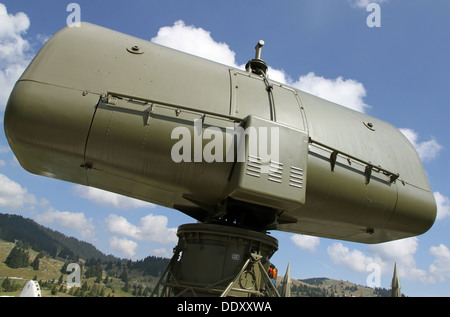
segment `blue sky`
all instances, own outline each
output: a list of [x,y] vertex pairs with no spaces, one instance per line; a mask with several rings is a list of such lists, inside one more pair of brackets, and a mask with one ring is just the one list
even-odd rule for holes
[[[450,296],[450,238],[448,231],[450,220],[450,185],[448,124],[450,93],[448,75],[450,71],[450,1],[401,0],[231,1],[96,1],[76,1],[80,8],[81,20],[96,24],[134,36],[186,51],[239,68],[254,56],[254,46],[258,40],[264,39],[263,57],[270,67],[270,77],[389,122],[403,131],[416,148],[422,160],[438,204],[438,218],[432,228],[422,236],[379,245],[368,245],[275,232],[270,233],[279,240],[279,250],[272,259],[283,273],[289,261],[293,278],[326,277],[345,280],[365,285],[373,272],[366,269],[374,262],[380,269],[380,287],[389,288],[395,261],[398,266],[403,292],[409,296]],[[105,253],[139,260],[149,255],[169,256],[176,241],[175,233],[178,226],[194,220],[179,212],[93,189],[29,174],[21,168],[9,147],[2,128],[0,134],[0,211],[18,214],[29,217],[46,226],[92,243]],[[7,99],[16,80],[46,40],[66,25],[71,1],[33,0],[0,1],[0,99],[1,125]],[[380,27],[368,27],[368,3],[379,3]]]

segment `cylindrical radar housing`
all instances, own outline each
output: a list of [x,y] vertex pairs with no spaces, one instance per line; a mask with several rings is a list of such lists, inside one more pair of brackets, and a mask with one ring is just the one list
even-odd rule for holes
[[110,191],[176,209],[202,222],[229,224],[259,230],[277,230],[366,243],[378,243],[422,234],[432,226],[436,215],[436,204],[421,162],[414,148],[398,129],[383,121],[267,79],[263,73],[248,72],[210,61],[88,23],[82,23],[81,27],[65,28],[52,37],[42,48],[14,87],[5,111],[4,125],[8,141],[21,165],[29,172]]

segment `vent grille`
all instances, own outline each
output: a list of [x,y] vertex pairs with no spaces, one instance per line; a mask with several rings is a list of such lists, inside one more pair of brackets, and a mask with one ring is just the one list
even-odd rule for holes
[[[276,161],[271,161],[269,166],[263,164],[262,160],[260,157],[249,155],[246,170],[246,175],[253,176],[251,177],[261,178],[262,174],[268,174],[267,180],[275,183],[282,184],[283,180],[284,164]],[[289,186],[300,189],[303,189],[304,171],[302,168],[291,166],[290,168],[289,181]]]
[[274,182],[278,183],[282,183],[283,175],[283,164],[272,160],[269,166],[269,176],[268,180]]
[[261,158],[255,156],[249,155],[248,157],[248,161],[247,165],[246,172],[247,175],[259,178],[261,177],[261,169],[262,163]]
[[303,187],[303,179],[304,173],[303,169],[297,167],[291,166],[290,173],[289,185],[293,187],[299,188],[302,189]]

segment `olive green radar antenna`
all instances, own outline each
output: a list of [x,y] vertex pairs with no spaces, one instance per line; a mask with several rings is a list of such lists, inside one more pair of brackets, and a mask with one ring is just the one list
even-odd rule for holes
[[[179,240],[169,264],[154,289],[152,296],[175,297],[184,296],[257,297],[276,297],[280,296],[268,272],[271,264],[269,260],[278,248],[278,240],[263,233],[236,227],[202,223],[204,224],[190,224],[179,226],[177,234]],[[264,41],[257,42],[255,57],[247,63],[246,70],[262,76],[267,83],[267,65],[261,58],[261,53]]]

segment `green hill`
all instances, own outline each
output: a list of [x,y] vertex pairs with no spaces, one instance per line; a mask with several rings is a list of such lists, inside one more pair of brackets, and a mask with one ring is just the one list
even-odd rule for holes
[[[142,260],[134,261],[103,254],[92,245],[72,237],[68,237],[58,232],[42,226],[31,220],[18,215],[0,214],[0,295],[8,295],[1,286],[8,277],[8,284],[17,284],[16,297],[28,280],[35,279],[41,284],[41,288],[49,295],[55,294],[81,296],[147,296],[168,264],[169,259],[150,256]],[[81,281],[83,285],[79,290],[67,290],[65,286],[69,273],[66,268],[68,263],[78,263],[82,269]],[[18,261],[17,263],[27,262],[21,267],[5,263],[15,246],[20,246],[20,256],[26,256],[28,261]]]
[[[44,296],[65,296],[106,297],[149,296],[161,275],[169,263],[169,259],[150,256],[142,260],[133,261],[104,254],[90,244],[62,234],[58,232],[42,226],[31,220],[16,215],[0,214],[0,295],[18,296],[26,282],[31,279],[37,280],[41,286]],[[311,278],[300,280],[292,279],[291,297],[369,297],[390,296],[390,291],[385,289],[373,289],[345,281],[341,281],[325,278]],[[78,263],[82,269],[79,288],[67,289],[68,272],[66,268],[68,263]],[[21,248],[20,256],[28,257],[27,261],[19,261],[24,267],[13,268],[4,263],[15,247]],[[15,286],[16,290],[7,292],[2,285],[8,278],[7,284]],[[277,287],[281,288],[282,275],[277,278]]]
[[0,214],[0,239],[10,242],[14,242],[18,240],[28,244],[31,248],[37,251],[45,251],[51,256],[55,257],[66,258],[73,260],[77,260],[77,258],[87,259],[94,258],[103,261],[115,260],[119,259],[110,255],[107,256],[98,250],[91,244],[79,240],[75,238],[66,236],[61,233],[40,225],[34,221],[18,215],[4,214]]
[[[162,272],[160,271],[154,276],[146,273],[145,264],[151,267],[151,257],[143,261],[136,262],[119,259],[114,262],[103,263],[99,260],[78,261],[82,271],[80,280],[81,284],[79,288],[67,289],[67,283],[70,272],[66,271],[67,262],[36,251],[30,248],[25,250],[29,257],[30,264],[38,257],[39,263],[37,270],[30,265],[25,267],[13,268],[8,266],[5,261],[15,247],[15,243],[0,240],[0,296],[18,296],[27,281],[32,279],[38,281],[41,287],[43,297],[79,296],[84,297],[107,297],[112,296],[116,297],[149,296],[157,282]],[[7,278],[9,284],[14,286],[12,290],[3,288],[3,284]],[[168,260],[163,258],[163,270],[167,264]]]
[[291,290],[292,296],[309,297],[390,297],[392,292],[383,288],[371,288],[346,281],[329,279],[330,278],[308,278],[310,279],[305,279],[294,281]]

